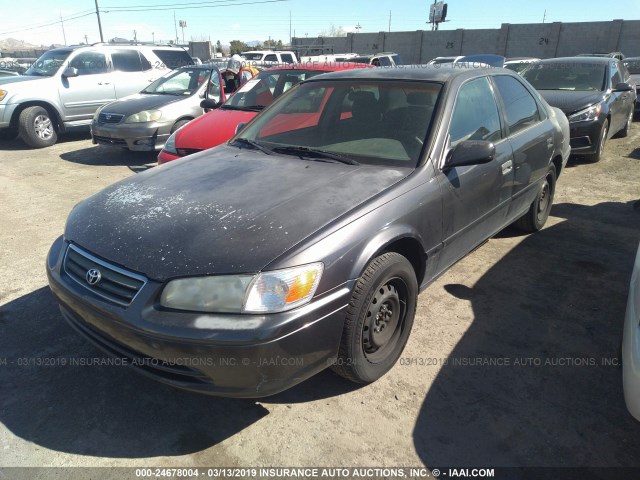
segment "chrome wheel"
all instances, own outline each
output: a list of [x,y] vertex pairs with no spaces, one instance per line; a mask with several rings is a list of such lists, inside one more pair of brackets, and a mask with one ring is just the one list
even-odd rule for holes
[[54,133],[53,125],[49,117],[45,115],[38,115],[34,121],[34,128],[36,135],[40,138],[44,140],[48,140],[52,138]]

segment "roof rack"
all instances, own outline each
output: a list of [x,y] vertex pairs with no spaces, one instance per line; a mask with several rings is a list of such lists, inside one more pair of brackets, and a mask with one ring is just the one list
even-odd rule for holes
[[93,46],[108,46],[112,45],[117,46],[166,46],[180,48],[184,48],[183,46],[175,44],[167,43],[142,42],[141,42],[128,41],[130,42],[97,42],[90,45]]

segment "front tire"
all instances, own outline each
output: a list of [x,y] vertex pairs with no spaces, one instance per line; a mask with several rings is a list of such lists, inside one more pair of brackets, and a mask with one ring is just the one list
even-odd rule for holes
[[355,286],[347,309],[344,328],[337,359],[332,368],[338,374],[356,383],[370,383],[380,378],[393,367],[406,345],[413,323],[417,302],[418,286],[415,272],[409,261],[402,255],[391,252],[379,256],[371,261]]
[[596,148],[596,153],[592,154],[587,157],[592,163],[596,163],[600,161],[602,157],[604,150],[605,145],[607,140],[609,128],[609,121],[610,120],[606,119],[601,129],[599,136],[598,142]]
[[542,229],[547,220],[553,203],[556,181],[556,170],[554,165],[550,165],[548,171],[537,195],[526,214],[519,218],[515,223],[516,227],[526,232],[534,233]]
[[33,148],[42,148],[50,146],[57,142],[57,134],[50,114],[45,108],[38,106],[25,108],[20,114],[19,119],[19,134],[23,141],[29,146]]
[[172,134],[179,129],[190,122],[190,120],[188,119],[183,119],[176,122],[171,129],[170,133]]

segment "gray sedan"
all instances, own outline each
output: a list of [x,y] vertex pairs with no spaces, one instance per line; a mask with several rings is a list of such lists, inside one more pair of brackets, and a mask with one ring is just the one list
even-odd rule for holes
[[217,102],[225,100],[220,87],[221,81],[220,73],[216,66],[209,64],[183,67],[170,72],[152,83],[141,92],[110,103],[97,110],[91,123],[92,143],[122,147],[134,151],[147,151],[160,150],[169,136],[179,128],[205,112],[200,105],[203,98],[207,97]]

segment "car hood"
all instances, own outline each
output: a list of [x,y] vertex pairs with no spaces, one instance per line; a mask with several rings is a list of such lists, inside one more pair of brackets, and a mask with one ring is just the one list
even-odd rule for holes
[[414,169],[348,165],[307,161],[294,156],[266,155],[258,151],[222,145],[214,149],[142,173],[113,185],[78,204],[69,215],[65,232],[66,239],[109,261],[159,281],[178,276],[257,272],[307,237],[410,174]]
[[235,133],[238,123],[244,122],[248,122],[256,116],[258,112],[234,110],[228,110],[221,108],[212,111],[190,122],[188,126],[179,130],[175,140],[177,148],[184,148],[202,150],[208,149],[218,145],[230,139]]
[[568,116],[572,114],[597,103],[604,100],[605,92],[566,91],[568,90],[539,90],[539,92],[547,102],[552,106],[559,108]]
[[26,76],[22,75],[18,76],[0,77],[0,85],[6,85],[12,83],[18,83],[36,81],[49,80],[53,77],[31,76]]
[[156,94],[144,94],[138,93],[123,98],[110,103],[105,106],[102,111],[112,113],[130,115],[146,110],[158,109],[164,106],[189,98],[189,96],[183,96]]

